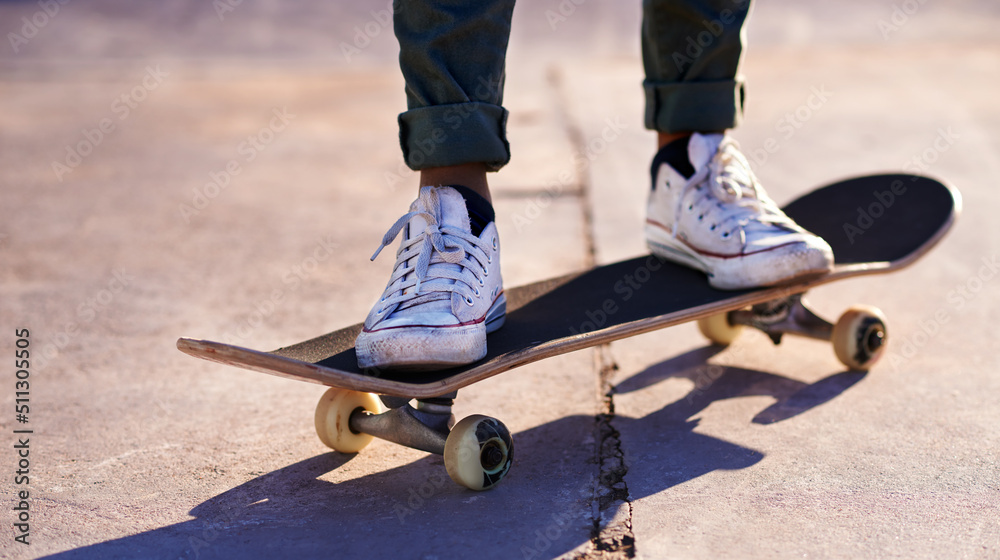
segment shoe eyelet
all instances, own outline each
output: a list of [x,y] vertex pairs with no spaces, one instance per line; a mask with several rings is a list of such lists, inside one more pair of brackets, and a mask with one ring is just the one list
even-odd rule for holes
[[712,224],[714,225],[710,226],[710,231],[714,231],[716,229],[716,225]]
[[704,215],[699,215],[698,217],[698,221],[703,221]]
[[485,283],[483,279],[477,279],[479,286],[482,287],[486,284]]
[[478,288],[474,287],[473,289],[475,297],[480,297],[481,295],[481,294]]
[[492,256],[488,255],[487,256],[487,264],[492,264]]
[[488,267],[482,267],[482,271],[484,275],[484,277],[488,277],[489,275],[489,270],[486,268]]
[[496,251],[498,248],[498,244],[497,239],[498,238],[494,237],[492,239],[492,246],[494,251]]
[[688,210],[691,211],[693,210],[693,204],[688,206]]
[[470,298],[466,297],[467,298],[463,298],[466,304],[471,307],[472,306],[474,305],[474,301]]

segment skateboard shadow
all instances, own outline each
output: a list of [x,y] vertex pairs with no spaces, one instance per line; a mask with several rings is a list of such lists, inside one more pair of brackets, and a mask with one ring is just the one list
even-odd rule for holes
[[742,397],[771,396],[777,401],[755,415],[751,421],[757,424],[770,424],[792,418],[832,400],[865,377],[864,373],[854,372],[837,373],[810,384],[774,374],[750,369],[710,364],[709,360],[724,349],[718,346],[708,346],[695,349],[651,366],[619,382],[613,389],[613,393],[623,394],[648,388],[665,380],[677,378],[691,380],[692,386],[686,395],[641,418],[631,418],[621,415],[614,417],[613,424],[619,432],[630,468],[626,477],[630,494],[637,499],[697,478],[714,470],[746,468],[758,463],[765,457],[761,452],[696,432],[698,414],[715,402]]
[[749,369],[708,363],[707,361],[725,349],[721,346],[710,345],[693,350],[651,366],[617,384],[612,392],[620,394],[641,390],[671,378],[683,378],[689,380],[695,385],[684,398],[666,406],[661,412],[675,419],[687,419],[716,401],[749,396],[769,396],[775,398],[776,402],[756,415],[751,421],[757,424],[770,424],[789,419],[830,401],[867,376],[866,372],[846,371],[836,373],[810,384],[775,374]]
[[[594,530],[593,505],[599,472],[593,453],[606,434],[593,416],[571,415],[516,433],[516,466],[503,484],[488,492],[474,493],[454,485],[445,473],[441,456],[429,455],[400,466],[337,482],[337,472],[354,468],[354,456],[331,452],[311,457],[253,479],[206,500],[190,511],[191,520],[57,554],[51,558],[308,558],[389,556],[403,558],[450,557],[514,558],[558,556],[588,542]],[[715,400],[768,393],[779,400],[752,420],[761,423],[786,419],[825,402],[861,378],[840,375],[809,385],[775,375],[735,368],[726,368],[709,386],[696,386],[690,395],[642,418],[614,417],[612,424],[621,434],[629,471],[626,477],[631,501],[638,500],[717,470],[741,470],[759,463],[765,456],[759,451],[693,431],[698,423],[690,418]],[[617,392],[635,391],[674,376],[695,380],[716,350],[701,348],[653,366],[622,382]],[[370,451],[386,456],[391,444]]]

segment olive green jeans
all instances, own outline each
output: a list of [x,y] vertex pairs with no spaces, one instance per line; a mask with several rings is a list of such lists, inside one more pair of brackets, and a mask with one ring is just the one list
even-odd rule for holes
[[[394,0],[394,30],[400,45],[400,65],[406,84],[407,110],[399,116],[400,142],[407,165],[414,170],[469,163],[485,163],[488,169],[495,172],[511,159],[506,133],[507,110],[502,107],[506,57],[514,0]],[[738,74],[744,41],[743,26],[749,10],[749,0],[644,0],[641,40],[645,77],[643,84],[646,100],[645,125],[650,129],[662,132],[719,132],[736,126],[743,115],[744,85]],[[563,0],[581,5],[584,0]]]

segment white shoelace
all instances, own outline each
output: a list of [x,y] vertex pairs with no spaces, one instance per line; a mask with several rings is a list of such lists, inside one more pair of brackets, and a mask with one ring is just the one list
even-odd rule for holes
[[[751,169],[749,162],[739,149],[735,141],[727,137],[722,140],[715,155],[687,181],[677,199],[672,236],[677,237],[679,219],[686,203],[688,211],[698,211],[700,221],[709,216],[713,221],[710,230],[723,228],[722,237],[727,238],[737,231],[741,232],[741,242],[746,243],[746,234],[744,228],[754,222],[798,229],[795,223],[783,213],[771,199],[764,193]],[[693,200],[687,201],[691,189],[701,192]]]
[[[423,231],[403,241],[397,253],[395,268],[380,302],[380,313],[397,306],[402,309],[437,300],[450,299],[452,292],[458,292],[469,306],[473,304],[473,298],[480,295],[479,288],[485,286],[484,279],[489,273],[487,266],[492,263],[488,243],[456,227],[439,225],[436,216],[425,208],[403,214],[389,229],[384,236],[381,244],[370,259],[374,261],[382,249],[392,243],[405,226],[416,216],[422,216],[427,223]],[[429,203],[437,208],[437,194],[431,190]],[[462,272],[466,269],[470,271],[475,281],[474,286]],[[407,261],[416,257],[416,262],[414,267],[406,266]]]

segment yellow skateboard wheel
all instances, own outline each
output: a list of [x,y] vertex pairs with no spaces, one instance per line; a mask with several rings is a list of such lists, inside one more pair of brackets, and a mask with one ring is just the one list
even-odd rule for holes
[[345,453],[356,453],[369,444],[373,438],[371,435],[353,432],[350,428],[349,421],[351,414],[356,410],[361,409],[376,414],[381,413],[381,404],[377,397],[370,393],[364,393],[334,388],[330,388],[322,396],[316,408],[315,415],[315,426],[317,434],[323,443],[334,450]]
[[743,325],[734,325],[729,322],[728,313],[722,313],[699,319],[697,322],[700,332],[713,343],[718,345],[727,346],[732,343],[743,329]]
[[845,365],[854,370],[866,371],[872,367],[884,353],[888,340],[885,315],[878,308],[870,306],[858,305],[850,308],[841,315],[833,329],[832,341],[835,353],[839,360]]

